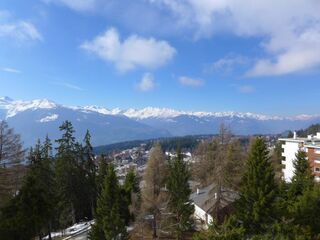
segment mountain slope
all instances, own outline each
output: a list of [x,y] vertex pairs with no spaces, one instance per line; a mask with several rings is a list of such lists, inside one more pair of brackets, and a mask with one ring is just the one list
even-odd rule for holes
[[291,117],[286,117],[270,116],[251,113],[223,112],[187,112],[164,108],[151,108],[122,110],[117,108],[111,110],[104,108],[95,106],[75,107],[60,105],[46,99],[29,101],[15,101],[7,97],[2,97],[0,100],[0,119],[6,119],[11,126],[14,127],[17,132],[21,134],[26,146],[33,145],[37,138],[44,138],[47,133],[51,139],[57,139],[60,135],[58,128],[64,120],[68,120],[72,122],[76,131],[76,136],[80,141],[86,130],[89,129],[92,135],[93,145],[100,145],[132,140],[155,138],[161,137],[206,134],[214,134],[218,132],[219,125],[223,123],[229,127],[233,133],[245,135],[250,134],[258,134],[279,133],[289,129],[299,129],[304,128],[312,124],[320,122],[320,116],[314,116],[302,115]]
[[108,115],[78,108],[67,107],[55,104],[46,100],[37,100],[29,102],[16,102],[12,101],[5,104],[0,99],[0,116],[8,122],[10,126],[14,128],[16,132],[21,134],[24,142],[26,146],[33,145],[38,138],[44,139],[47,133],[51,139],[56,139],[60,137],[59,127],[63,121],[67,120],[71,121],[76,131],[76,138],[80,141],[88,128],[91,132],[93,145],[99,145],[107,143],[112,143],[131,140],[170,136],[169,132],[164,130],[159,130],[129,118],[123,115]]

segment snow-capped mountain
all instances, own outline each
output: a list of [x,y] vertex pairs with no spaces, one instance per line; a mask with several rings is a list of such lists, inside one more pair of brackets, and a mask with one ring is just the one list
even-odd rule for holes
[[208,134],[217,133],[219,126],[222,122],[229,126],[235,134],[255,134],[278,133],[290,129],[298,129],[306,127],[313,123],[320,123],[320,116],[303,115],[288,117],[271,116],[251,113],[227,112],[199,112],[179,111],[174,109],[149,107],[141,109],[132,109],[122,110],[118,108],[112,109],[96,106],[66,106],[44,99],[28,101],[17,101],[7,97],[2,97],[0,100],[0,119],[5,119],[17,132],[21,134],[24,141],[27,146],[34,144],[37,138],[42,138],[47,134],[53,139],[59,138],[60,134],[57,127],[66,119],[72,122],[76,131],[76,137],[80,139],[88,128],[92,134],[93,145],[98,145],[130,140],[172,136],[177,136],[197,134]]

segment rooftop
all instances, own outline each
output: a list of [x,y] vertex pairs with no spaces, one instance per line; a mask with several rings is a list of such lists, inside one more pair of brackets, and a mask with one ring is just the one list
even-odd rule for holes
[[[208,213],[208,211],[210,212],[212,208],[215,204],[216,203],[215,192],[215,184],[212,184],[204,188],[200,189],[190,195],[190,199],[194,202],[194,204],[198,206]],[[222,202],[222,206],[224,207],[235,201],[238,196],[238,194],[230,190],[224,190],[222,194],[223,196]]]

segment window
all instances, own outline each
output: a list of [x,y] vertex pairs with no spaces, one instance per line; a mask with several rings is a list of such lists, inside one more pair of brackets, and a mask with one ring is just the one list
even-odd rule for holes
[[315,172],[320,172],[320,167],[315,167]]

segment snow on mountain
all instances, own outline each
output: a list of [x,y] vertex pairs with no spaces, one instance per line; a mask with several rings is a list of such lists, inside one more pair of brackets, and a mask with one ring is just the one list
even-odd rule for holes
[[162,108],[146,107],[148,108],[138,109],[134,109],[132,108],[127,110],[123,112],[124,115],[130,118],[142,119],[151,118],[171,118],[186,114],[186,112],[178,111],[171,109],[166,108]]
[[83,107],[78,107],[78,109],[84,112],[95,112],[100,113],[106,115],[112,115],[112,111],[109,110],[105,108],[96,106],[87,106]]
[[[244,119],[248,118],[253,119],[264,121],[273,120],[308,120],[320,116],[308,115],[304,114],[290,117],[273,116],[258,114],[247,112],[245,113],[229,111],[223,112],[210,112],[198,111],[194,112],[190,111],[183,111],[166,108],[147,107],[142,109],[137,109],[131,108],[126,110],[122,110],[118,108],[110,109],[98,106],[93,105],[93,106],[76,107],[68,106],[63,106],[64,107],[88,113],[90,112],[94,112],[106,115],[123,115],[129,118],[141,120],[152,118],[165,119],[171,119],[182,115],[193,116],[201,118],[205,118],[209,117],[214,118],[240,118]],[[29,101],[15,101],[8,97],[0,97],[0,108],[8,110],[7,114],[7,118],[15,116],[18,113],[30,109],[36,110],[37,109],[53,109],[62,106],[46,99],[40,99]]]
[[6,119],[13,128],[22,135],[23,140],[27,146],[33,145],[37,138],[44,138],[48,133],[53,140],[60,136],[59,126],[63,121],[68,120],[72,122],[77,134],[76,138],[81,140],[86,130],[89,129],[93,136],[92,140],[94,145],[99,145],[123,141],[143,139],[160,137],[189,135],[198,134],[214,134],[218,132],[220,123],[225,123],[231,130],[234,134],[257,134],[280,133],[286,130],[291,130],[305,128],[312,124],[320,122],[320,116],[312,115],[301,115],[289,117],[270,116],[266,115],[247,112],[243,113],[229,111],[227,112],[202,112],[182,111],[166,108],[147,107],[142,109],[137,109],[131,108],[126,110],[122,110],[118,108],[110,109],[97,106],[79,106],[75,107],[58,104],[46,99],[40,99],[29,101],[18,101],[5,97],[0,97],[0,119]]
[[7,115],[6,117],[9,118],[14,116],[20,112],[22,112],[31,109],[31,110],[42,109],[52,109],[58,107],[55,103],[50,101],[46,99],[38,99],[30,101],[15,101],[7,97],[2,97],[4,98],[0,98],[0,104],[3,108],[8,110]]
[[39,122],[43,123],[48,122],[54,121],[58,119],[59,115],[57,114],[52,114],[50,115],[49,115],[45,117],[40,119]]

